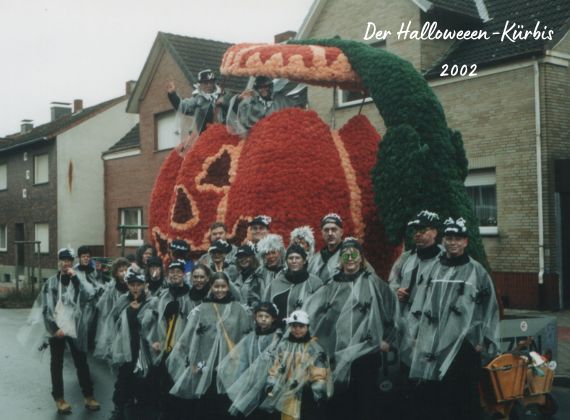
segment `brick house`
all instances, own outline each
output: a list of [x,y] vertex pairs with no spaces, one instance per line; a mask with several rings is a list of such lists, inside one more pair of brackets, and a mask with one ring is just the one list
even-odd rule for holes
[[[52,121],[34,128],[30,120],[23,120],[20,132],[0,140],[0,281],[13,281],[16,270],[19,276],[28,276],[23,267],[42,267],[42,278],[50,275],[57,266],[57,250],[64,246],[76,248],[81,245],[91,245],[95,255],[102,255],[104,238],[103,177],[103,165],[99,158],[100,154],[132,128],[138,117],[124,112],[129,95],[124,95],[84,109],[81,100],[75,100],[73,109],[66,103],[54,103],[51,109]],[[39,261],[32,244],[17,246],[17,262],[15,241],[41,241]]]
[[[199,71],[206,68],[213,69],[217,74],[224,52],[232,45],[227,43],[159,32],[154,42],[127,107],[127,112],[139,115],[140,124],[102,154],[105,168],[105,254],[110,257],[121,256],[119,225],[146,225],[151,192],[162,162],[168,154],[180,141],[176,114],[167,98],[166,89],[167,82],[174,81],[180,98],[190,97]],[[132,253],[149,238],[145,229],[134,229],[126,231],[126,254]],[[224,81],[225,90],[240,91],[245,87],[245,80],[230,78]]]
[[[366,42],[394,53],[410,61],[426,78],[443,105],[449,126],[462,132],[470,168],[466,184],[474,201],[494,279],[507,307],[529,308],[570,306],[570,179],[567,168],[570,164],[570,39],[569,31],[570,3],[564,0],[521,2],[514,0],[364,0],[350,4],[340,0],[315,0],[299,32],[298,38],[330,38],[335,36]],[[424,23],[437,21],[438,29],[478,29],[501,33],[507,20],[521,24],[531,31],[538,20],[555,32],[551,40],[521,39],[513,43],[494,37],[489,40],[459,41],[397,39],[396,33],[410,21],[410,29],[419,30]],[[330,90],[311,86],[309,92],[310,105],[327,121],[333,106],[338,128],[358,112],[363,97],[341,92],[331,106]],[[477,65],[476,77],[440,77],[444,64],[462,66]],[[362,110],[382,134],[385,130],[381,118],[373,104],[367,103]],[[390,30],[392,35],[382,39],[363,40],[369,22],[373,22],[377,29]]]

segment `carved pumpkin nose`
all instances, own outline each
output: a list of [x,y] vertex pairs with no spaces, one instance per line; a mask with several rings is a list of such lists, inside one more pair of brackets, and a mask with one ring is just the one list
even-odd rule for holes
[[175,187],[176,195],[171,217],[172,223],[172,227],[179,230],[186,230],[191,228],[198,223],[199,213],[191,196],[184,186],[179,185]]

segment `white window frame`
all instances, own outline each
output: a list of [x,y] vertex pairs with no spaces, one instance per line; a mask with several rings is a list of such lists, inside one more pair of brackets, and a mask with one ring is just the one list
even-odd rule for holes
[[0,165],[0,191],[6,190],[8,186],[7,171],[7,163],[3,163],[1,164]]
[[[481,169],[471,170],[466,178],[464,183],[465,187],[495,186],[495,195],[497,194],[496,185],[496,173],[495,168],[487,168]],[[499,234],[498,223],[497,226],[480,226],[479,229],[481,235],[486,236],[494,236]],[[498,206],[498,201],[496,196],[495,198]]]
[[155,116],[156,128],[156,151],[169,150],[177,146],[180,142],[180,134],[176,133],[180,130],[176,125],[176,112],[172,111],[165,113],[158,114]]
[[[0,224],[0,252],[4,252],[7,251],[8,237],[7,224]],[[3,238],[3,242],[5,243],[2,243],[2,237]]]
[[[40,246],[40,254],[48,254],[50,245],[49,242],[49,223],[34,223],[34,241],[41,241]],[[45,233],[40,230],[45,228]]]
[[[345,93],[347,92],[341,89],[337,89],[336,102],[336,108],[339,109],[352,106],[361,105],[362,103],[367,104],[372,102],[373,100],[369,95],[365,98],[360,98],[355,100],[345,101]],[[386,41],[375,41],[367,44],[375,48],[386,49]]]
[[[49,183],[49,154],[45,153],[45,154],[34,155],[34,185],[40,185]],[[42,176],[41,180],[39,177],[44,174],[40,172],[39,166],[43,161],[45,158],[45,180]]]
[[[127,208],[119,208],[120,218],[120,225],[125,225],[125,210],[137,210],[137,223],[139,226],[142,225],[142,207],[129,207]],[[125,239],[125,246],[139,246],[143,245],[143,228],[137,230],[137,239]],[[121,239],[121,235],[119,230],[119,240]]]

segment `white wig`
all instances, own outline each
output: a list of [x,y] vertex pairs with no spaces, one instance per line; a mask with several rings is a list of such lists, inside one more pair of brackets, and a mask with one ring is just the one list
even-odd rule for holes
[[285,250],[283,238],[279,235],[275,234],[268,234],[257,243],[257,249],[262,256],[267,253],[271,251],[276,251],[280,252],[283,257],[285,253]]
[[290,234],[290,245],[294,242],[295,238],[301,238],[306,241],[309,245],[309,249],[306,256],[310,257],[314,254],[315,248],[315,239],[313,229],[309,226],[302,226],[294,229]]

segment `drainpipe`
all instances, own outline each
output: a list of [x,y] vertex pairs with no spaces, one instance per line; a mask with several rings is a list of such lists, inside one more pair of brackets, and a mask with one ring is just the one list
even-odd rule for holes
[[533,66],[534,68],[534,79],[535,109],[535,124],[537,175],[538,221],[538,240],[539,262],[538,285],[544,285],[544,268],[545,264],[544,251],[544,234],[543,211],[543,189],[542,164],[541,141],[541,121],[540,98],[540,78],[538,61],[535,61]]

